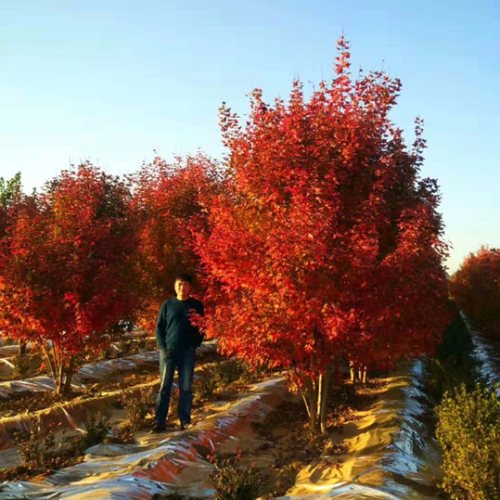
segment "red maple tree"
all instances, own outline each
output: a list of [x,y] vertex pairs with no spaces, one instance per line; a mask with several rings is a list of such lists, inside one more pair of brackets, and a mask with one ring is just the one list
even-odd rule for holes
[[[0,176],[0,253],[5,247],[6,237],[13,223],[16,219],[18,210],[21,205],[27,201],[22,191],[21,176],[19,173],[10,179],[5,179]],[[22,325],[22,321],[20,320],[14,323],[9,325],[11,327],[6,330],[1,329],[0,333],[3,337],[12,338],[20,338],[16,334],[16,330],[24,331],[29,325]],[[26,350],[26,343],[21,337],[20,342],[20,355],[24,354]],[[6,310],[0,309],[0,326],[1,324],[1,318],[7,315]],[[0,274],[0,288],[5,290],[4,281]]]
[[197,231],[206,225],[207,207],[205,203],[209,196],[221,188],[221,179],[217,164],[202,154],[183,159],[177,158],[171,164],[158,157],[150,164],[144,165],[140,171],[132,177],[134,188],[133,207],[139,222],[138,229],[139,242],[137,264],[140,285],[138,292],[140,303],[137,314],[137,324],[147,330],[153,330],[160,305],[166,297],[173,294],[173,283],[176,273],[185,272],[195,274],[198,269],[199,259],[194,251],[192,231]]
[[468,317],[472,325],[486,335],[498,340],[500,336],[500,249],[483,246],[475,253],[470,254],[450,279],[450,291],[460,308]]
[[16,216],[2,240],[0,248],[0,327],[21,339],[34,341],[43,348],[59,393],[69,390],[72,375],[82,354],[98,350],[109,341],[108,332],[121,320],[132,315],[135,301],[133,286],[132,258],[136,245],[135,229],[129,216],[130,192],[123,182],[102,172],[97,168],[85,163],[73,171],[65,171],[46,185],[42,193],[26,197],[18,207]]
[[440,337],[446,321],[446,279],[442,262],[447,246],[441,241],[442,223],[436,209],[439,199],[435,181],[418,177],[424,143],[418,123],[416,140],[411,151],[404,145],[401,131],[392,124],[388,115],[395,103],[401,84],[381,72],[372,72],[353,81],[350,75],[350,55],[347,42],[341,37],[333,81],[323,81],[307,100],[304,96],[301,83],[295,80],[288,103],[276,98],[273,104],[266,103],[259,88],[252,93],[250,116],[245,126],[240,125],[238,117],[223,105],[220,114],[224,143],[229,151],[227,166],[227,193],[215,197],[211,203],[208,230],[198,235],[197,246],[207,277],[206,334],[219,338],[221,349],[252,364],[285,368],[302,392],[313,430],[324,430],[330,378],[344,358],[359,367],[392,365],[399,359],[428,352]]

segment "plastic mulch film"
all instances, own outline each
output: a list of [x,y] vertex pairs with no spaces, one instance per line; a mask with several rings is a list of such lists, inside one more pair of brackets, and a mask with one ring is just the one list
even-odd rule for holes
[[496,347],[491,340],[481,335],[480,333],[473,331],[472,333],[473,349],[473,355],[477,362],[480,375],[483,381],[490,387],[496,387],[496,391],[497,395],[500,395],[500,354],[500,343]]
[[[57,425],[61,431],[76,430],[93,415],[97,412],[108,413],[112,411],[117,401],[128,395],[132,397],[137,392],[149,387],[156,387],[159,383],[159,379],[134,386],[127,389],[121,389],[98,396],[72,400],[67,402],[61,402],[46,409],[35,412],[27,412],[13,416],[0,417],[0,468],[12,465],[12,455],[9,449],[15,446],[12,437],[15,432],[24,430],[30,427],[35,418],[39,418],[44,425],[49,424]],[[16,391],[32,394],[38,392],[51,391],[55,388],[52,378],[48,376],[42,376],[26,381],[4,382],[5,385],[12,384],[13,391],[10,396]],[[107,361],[123,361],[124,359],[106,361],[84,366],[85,377],[90,374],[94,376],[96,380],[103,380],[111,374],[119,373],[119,368],[130,367],[129,363],[112,365],[117,372],[110,372],[110,365]],[[135,356],[134,360],[138,362],[132,366],[136,370],[143,363],[158,363],[158,353],[149,351]],[[200,360],[208,353],[215,351],[216,345],[212,341],[198,348]],[[195,377],[200,376],[195,372]],[[80,381],[79,386],[83,385]]]
[[465,314],[461,311],[461,316],[470,332],[472,340],[473,346],[472,356],[476,362],[480,377],[488,387],[496,387],[497,395],[500,395],[500,340],[485,337],[481,332],[474,330]]
[[321,456],[318,464],[304,468],[298,474],[295,485],[281,499],[305,499],[338,498],[354,500],[373,498],[394,499],[438,499],[435,486],[440,462],[440,455],[430,430],[426,428],[422,417],[431,405],[423,391],[423,366],[421,361],[416,361],[408,370],[387,379],[381,390],[371,392],[377,398],[368,411],[355,411],[355,418],[344,425],[337,444],[343,443],[347,448],[343,455]]
[[[86,381],[91,382],[104,381],[118,374],[136,370],[144,366],[157,365],[159,362],[158,351],[145,351],[137,354],[122,358],[112,359],[87,364],[82,366],[73,378],[73,387],[78,388],[84,387]],[[15,380],[0,382],[0,398],[5,400],[16,395],[23,394],[27,395],[47,391],[52,391],[55,387],[52,377],[47,375],[43,375],[24,380]],[[203,344],[197,351],[197,355],[201,357],[208,352],[214,352],[216,348],[216,341],[210,341]]]
[[214,466],[204,458],[207,452],[224,449],[254,450],[258,437],[253,434],[252,422],[261,421],[283,400],[287,393],[285,380],[281,376],[252,386],[250,391],[236,401],[228,403],[225,409],[207,417],[192,429],[162,434],[138,434],[138,444],[131,445],[101,444],[88,449],[84,462],[57,471],[41,483],[28,481],[6,482],[0,485],[0,499],[36,498],[121,499],[150,499],[156,494],[176,494],[188,497],[212,498],[215,494],[208,478]]
[[[55,390],[55,385],[52,377],[48,375],[39,376],[24,380],[14,380],[2,382],[0,384],[0,399],[7,400],[14,396],[22,394],[27,395]],[[72,384],[75,386],[79,386],[79,384]]]
[[0,358],[0,376],[2,377],[6,377],[10,376],[14,373],[15,369],[15,365],[12,358]]
[[0,347],[0,358],[5,358],[13,356],[19,354],[19,345],[3,345],[1,346]]
[[[13,465],[9,453],[5,454],[4,451],[15,447],[15,443],[12,438],[15,432],[26,430],[34,423],[36,417],[38,417],[43,425],[56,425],[61,431],[72,430],[78,430],[82,422],[88,421],[91,415],[95,415],[96,412],[107,413],[112,409],[114,404],[124,392],[121,393],[117,392],[104,396],[95,397],[82,400],[77,400],[56,404],[46,409],[35,412],[28,412],[12,417],[5,417],[0,420],[0,468]],[[139,390],[139,387],[133,389]]]

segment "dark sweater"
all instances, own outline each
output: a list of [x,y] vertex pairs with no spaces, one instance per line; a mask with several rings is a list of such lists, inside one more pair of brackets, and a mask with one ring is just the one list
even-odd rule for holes
[[156,326],[156,338],[159,349],[176,350],[183,350],[194,349],[202,343],[203,337],[198,328],[192,325],[189,320],[188,313],[197,313],[203,316],[204,312],[202,303],[196,299],[191,297],[182,301],[174,297],[165,301],[161,306]]

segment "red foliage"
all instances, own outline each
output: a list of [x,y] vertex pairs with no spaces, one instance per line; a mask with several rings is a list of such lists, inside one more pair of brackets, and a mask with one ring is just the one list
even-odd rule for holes
[[26,197],[18,207],[16,216],[2,241],[0,256],[0,308],[2,312],[0,327],[21,339],[39,341],[51,341],[60,355],[69,359],[88,350],[93,350],[106,341],[105,332],[120,320],[126,318],[133,311],[134,301],[131,270],[131,257],[137,243],[128,210],[130,194],[125,184],[89,165],[82,165],[75,171],[63,171],[60,176],[47,184],[42,194]]
[[482,247],[476,254],[472,253],[465,259],[460,268],[450,279],[450,292],[462,310],[468,317],[474,327],[493,338],[500,339],[500,250]]
[[304,98],[301,83],[295,80],[288,104],[277,98],[273,104],[265,103],[259,88],[252,93],[250,117],[245,127],[240,126],[238,117],[223,105],[220,115],[224,141],[228,149],[228,193],[215,198],[210,206],[209,230],[198,235],[197,248],[208,276],[206,326],[208,336],[219,337],[222,350],[256,364],[294,368],[298,374],[313,378],[344,356],[361,365],[390,366],[403,357],[430,352],[446,325],[446,281],[442,261],[447,249],[441,240],[442,224],[436,209],[439,198],[434,180],[418,178],[424,144],[418,122],[416,142],[410,152],[404,145],[400,131],[389,121],[388,114],[396,100],[401,84],[379,71],[352,81],[349,72],[348,44],[341,37],[334,81],[321,83],[308,100]]
[[138,174],[133,177],[135,188],[133,204],[140,223],[139,228],[139,254],[138,265],[141,283],[140,288],[141,303],[138,314],[138,325],[152,331],[160,305],[166,297],[173,294],[173,284],[176,273],[186,272],[195,274],[199,260],[193,249],[192,230],[197,230],[206,224],[207,210],[204,199],[220,187],[217,164],[201,154],[184,160],[178,159],[171,165],[160,158],[155,158],[152,164],[145,165]]

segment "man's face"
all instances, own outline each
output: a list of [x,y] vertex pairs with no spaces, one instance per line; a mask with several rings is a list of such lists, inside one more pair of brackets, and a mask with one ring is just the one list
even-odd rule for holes
[[175,291],[178,297],[184,299],[188,298],[191,291],[191,285],[188,281],[176,280],[174,285]]

